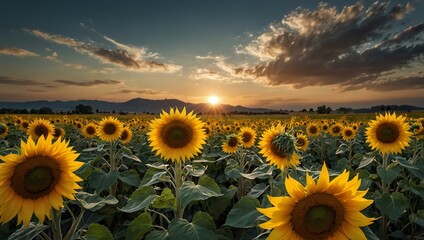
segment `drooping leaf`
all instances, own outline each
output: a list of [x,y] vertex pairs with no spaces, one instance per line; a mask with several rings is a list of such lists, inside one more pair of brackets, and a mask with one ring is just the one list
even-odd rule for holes
[[85,236],[84,236],[86,240],[113,240],[113,236],[109,229],[105,226],[101,225],[102,224],[92,223],[94,224],[90,224],[88,228]]
[[166,188],[165,187],[162,191],[161,195],[156,198],[152,203],[153,208],[164,209],[166,208],[175,209],[176,204],[176,200],[174,195],[171,190],[172,189]]
[[103,170],[96,169],[96,170],[92,172],[89,178],[89,185],[96,190],[96,192],[100,193],[102,191],[107,189],[116,183],[118,179],[119,175],[118,171],[117,170],[113,170],[107,173],[102,171]]
[[8,240],[29,240],[33,239],[37,236],[42,232],[48,228],[49,227],[45,225],[35,224],[31,222],[28,227],[23,226],[11,234],[8,238]]
[[256,226],[256,221],[262,214],[255,209],[261,205],[257,199],[249,196],[244,196],[240,201],[235,204],[228,215],[226,221],[224,225],[239,228],[248,228]]
[[97,194],[96,193],[92,194],[85,192],[80,191],[82,192],[78,192],[75,196],[76,200],[81,204],[84,209],[90,210],[94,212],[100,209],[106,205],[106,204],[111,205],[117,204],[119,202],[118,201],[115,197],[110,195],[105,198],[103,198]]
[[140,185],[141,180],[139,176],[139,174],[136,170],[132,169],[131,169],[128,171],[119,173],[119,179],[123,182],[127,184],[132,186],[137,187]]
[[217,234],[214,231],[214,227],[211,223],[211,217],[206,213],[198,212],[193,218],[193,222],[191,223],[184,219],[179,219],[177,218],[173,219],[169,225],[169,235],[170,239],[198,240],[217,240],[218,238]]
[[387,183],[387,185],[390,185],[399,175],[402,170],[398,165],[391,163],[385,170],[382,166],[378,166],[377,169],[377,173],[379,177]]
[[190,181],[185,181],[182,186],[181,189],[181,195],[182,203],[184,208],[190,203],[193,201],[203,200],[207,199],[211,197],[216,197],[224,195],[220,193],[220,191],[219,187],[215,181],[211,178],[207,176],[202,176],[199,180],[197,186],[194,182]]
[[138,189],[134,192],[131,194],[130,198],[127,203],[123,208],[119,209],[120,211],[128,213],[132,213],[140,210],[147,207],[158,197],[155,192],[152,186],[145,186]]
[[141,213],[138,217],[133,220],[128,227],[125,239],[128,240],[135,240],[142,239],[142,237],[152,230],[153,230],[152,222],[152,218],[149,213]]
[[381,213],[387,215],[391,220],[396,221],[406,210],[409,206],[409,202],[403,194],[399,192],[395,192],[391,194],[385,193],[379,198],[375,199],[375,204],[378,209],[379,209]]

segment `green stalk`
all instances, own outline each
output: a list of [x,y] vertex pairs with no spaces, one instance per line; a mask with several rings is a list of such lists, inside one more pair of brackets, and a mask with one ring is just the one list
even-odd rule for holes
[[352,148],[352,142],[354,141],[350,140],[349,141],[349,152],[348,161],[349,167],[352,167],[352,151],[353,153]]
[[[388,220],[386,214],[383,214],[381,220],[381,230],[384,239],[387,239],[387,234],[388,228],[387,230]],[[382,159],[382,163],[384,170],[386,170],[388,165],[388,162],[389,154],[383,154]],[[389,186],[387,186],[387,183],[382,179],[381,178],[381,183],[383,194],[388,192]]]
[[57,209],[52,208],[52,221],[51,228],[53,235],[53,240],[62,240],[61,223],[61,214],[60,210],[55,210]]
[[182,205],[181,193],[182,181],[182,163],[177,161],[176,160],[175,165],[174,174],[175,182],[176,204],[175,217],[181,219],[179,218],[183,218],[183,213],[184,209]]
[[[244,176],[240,176],[240,178],[238,180],[239,185],[238,192],[238,199],[240,199],[244,196],[245,192]],[[244,174],[244,166],[245,164],[243,150],[239,149],[238,152],[238,161],[241,168]]]
[[[110,172],[117,169],[116,152],[116,146],[115,141],[111,143],[109,151],[110,165]],[[117,187],[117,183],[116,183],[112,185],[109,190],[110,195],[115,196],[116,194]]]
[[81,211],[77,219],[73,221],[71,227],[65,237],[64,240],[71,240],[72,237],[75,233],[82,219],[85,212],[85,209],[81,207]]

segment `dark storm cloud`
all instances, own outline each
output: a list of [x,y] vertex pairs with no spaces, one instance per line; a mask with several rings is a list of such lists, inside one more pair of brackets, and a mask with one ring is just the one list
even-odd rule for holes
[[7,55],[17,56],[22,57],[26,57],[37,56],[39,55],[35,53],[24,49],[11,47],[0,47],[0,54]]
[[8,77],[4,76],[0,76],[0,84],[5,85],[18,85],[25,86],[32,85],[30,86],[38,85],[42,85],[43,83],[38,82],[34,80],[24,79],[15,79]]
[[365,10],[360,1],[339,11],[335,8],[322,3],[314,10],[298,9],[283,18],[280,24],[271,25],[269,31],[263,33],[246,46],[237,51],[260,58],[260,63],[253,66],[241,66],[233,69],[233,76],[259,79],[270,85],[292,85],[295,89],[310,86],[334,85],[341,90],[368,89],[377,91],[382,89],[389,90],[424,88],[422,82],[423,74],[414,78],[391,75],[387,72],[397,72],[401,69],[417,67],[423,65],[424,43],[423,38],[424,23],[408,27],[400,31],[396,27],[396,23],[413,9],[412,4],[398,5],[390,8],[387,2],[373,4]]
[[116,49],[109,49],[97,46],[93,43],[87,43],[75,40],[75,39],[59,35],[55,35],[43,32],[39,30],[23,29],[27,32],[42,39],[70,47],[76,50],[77,52],[88,55],[99,60],[104,63],[114,64],[124,70],[144,72],[168,72],[170,73],[178,71],[182,68],[181,66],[167,63],[162,63],[152,60],[147,60],[147,58],[156,58],[158,54],[148,52],[146,48],[141,48],[129,46],[118,42],[108,37],[104,36],[104,39],[110,42],[118,48]]
[[116,80],[103,80],[83,81],[62,80],[54,80],[54,82],[61,83],[61,84],[75,86],[88,87],[100,85],[115,85],[120,84],[123,82]]

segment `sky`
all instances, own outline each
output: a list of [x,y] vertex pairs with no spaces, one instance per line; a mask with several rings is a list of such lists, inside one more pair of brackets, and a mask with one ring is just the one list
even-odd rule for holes
[[424,107],[424,0],[417,0],[409,2],[400,0],[385,1],[329,1],[301,0],[297,1],[267,0],[224,0],[102,1],[37,1],[3,1],[0,10],[0,101],[69,100],[100,100],[122,102],[135,98],[162,99],[179,99],[186,102],[196,103],[207,102],[210,96],[216,96],[220,103],[277,109],[290,109],[315,108],[323,104],[333,107],[366,107],[382,104],[409,104]]

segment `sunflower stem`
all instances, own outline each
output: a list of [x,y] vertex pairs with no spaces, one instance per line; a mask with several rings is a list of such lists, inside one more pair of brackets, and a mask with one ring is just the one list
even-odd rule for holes
[[174,179],[175,177],[175,190],[176,204],[175,217],[179,219],[183,218],[183,212],[184,210],[182,204],[181,194],[182,180],[182,164],[180,161],[176,161],[175,164],[174,175],[175,173]]
[[61,223],[61,211],[53,208],[52,211],[52,223],[51,228],[53,235],[53,240],[62,240]]
[[67,233],[64,239],[64,240],[68,240],[72,239],[72,237],[75,233],[82,219],[85,212],[85,209],[81,207],[81,211],[77,219],[73,221],[71,227]]
[[[110,165],[110,172],[111,172],[117,169],[116,156],[116,145],[114,140],[111,144],[109,151]],[[116,183],[111,186],[109,191],[110,195],[115,196],[116,194],[117,183]]]
[[349,151],[348,162],[350,169],[352,166],[352,142],[354,141],[350,140],[349,141]]
[[[238,180],[239,185],[238,192],[238,199],[240,199],[244,196],[245,192],[244,176],[240,176]],[[243,149],[239,148],[238,153],[236,156],[238,156],[238,161],[243,173],[244,173],[245,162],[244,159]]]
[[[381,223],[381,231],[383,235],[383,239],[387,239],[388,223],[387,215],[386,214],[382,214]],[[383,154],[382,158],[382,162],[384,170],[386,170],[388,165],[388,162],[389,154]],[[385,179],[381,179],[382,192],[387,194],[389,186],[387,186],[387,183],[383,180]]]

